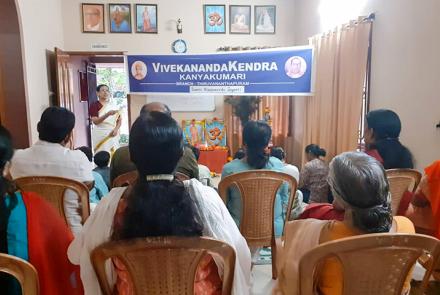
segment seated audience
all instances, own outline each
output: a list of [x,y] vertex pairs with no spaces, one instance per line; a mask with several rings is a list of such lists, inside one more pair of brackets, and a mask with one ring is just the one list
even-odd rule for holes
[[[368,112],[366,119],[366,125],[364,138],[367,146],[367,154],[375,158],[384,165],[385,169],[400,168],[413,168],[412,157],[408,149],[401,144],[398,139],[401,129],[401,123],[397,114],[394,111],[381,109]],[[342,210],[334,207],[333,205],[321,203],[322,204],[310,204],[305,210],[300,217],[301,219],[306,218],[314,218],[324,220],[341,220],[344,214]],[[403,197],[400,204],[397,215],[404,215],[409,205],[412,195],[410,192],[406,192]],[[423,209],[416,209],[417,212]]]
[[[98,172],[92,170],[92,174],[94,179],[94,187],[90,190],[89,199],[90,203],[92,203],[91,205],[91,209],[95,209],[94,208],[99,201],[106,195],[107,195],[109,191],[102,177]],[[91,163],[93,161],[93,157],[91,148],[84,146],[81,147],[77,149],[81,151],[86,155],[86,156]]]
[[292,176],[296,179],[297,183],[299,182],[299,171],[297,167],[293,165],[289,164],[285,162],[286,154],[282,147],[276,146],[275,146],[271,148],[271,156],[277,158],[284,163],[284,172]]
[[[29,148],[16,151],[11,163],[11,175],[13,179],[28,176],[53,176],[71,179],[81,182],[93,182],[92,166],[85,155],[81,151],[68,149],[66,146],[70,141],[75,123],[75,117],[73,113],[65,108],[57,107],[49,107],[43,113],[37,127],[39,135],[39,141]],[[67,190],[65,197],[65,213],[70,228],[74,234],[81,230],[81,222],[82,218],[79,209],[81,205],[76,194],[72,190]]]
[[245,150],[243,148],[239,148],[234,155],[233,159],[241,159],[245,157]]
[[[198,165],[199,171],[199,181],[203,183],[205,185],[213,187],[213,183],[212,181],[210,169],[206,166],[199,163]],[[200,150],[196,147],[194,146],[190,146],[190,147],[194,154],[196,161],[198,162],[200,154]]]
[[[67,248],[73,237],[65,222],[51,205],[34,193],[22,191],[6,178],[13,153],[10,135],[6,129],[0,126],[0,220],[0,252],[9,254],[30,262],[37,270],[39,277],[40,294],[65,294],[69,295],[78,294],[83,294],[81,283],[79,279],[79,269],[70,263],[67,257]],[[22,295],[18,281],[5,273],[0,273],[0,294]]]
[[[406,233],[414,233],[414,226],[407,218],[400,216],[392,217],[391,210],[391,199],[388,184],[383,166],[375,159],[362,153],[347,152],[335,157],[330,164],[329,181],[336,202],[344,208],[345,213],[343,221],[324,221],[312,219],[294,221],[287,223],[286,228],[284,245],[280,249],[280,256],[284,258],[279,260],[278,283],[273,294],[298,294],[298,267],[301,257],[309,250],[319,244],[347,237],[365,234],[393,232]],[[342,294],[343,282],[342,267],[336,258],[328,258],[322,265],[316,278],[317,294]],[[409,294],[411,274],[409,275],[404,284],[403,294]]]
[[308,162],[304,166],[301,172],[300,177],[298,188],[302,191],[304,198],[305,202],[310,203],[327,203],[329,196],[329,189],[327,181],[328,171],[328,165],[319,157],[325,157],[326,151],[315,144],[309,144],[305,149],[306,157]]
[[[134,163],[130,160],[129,149],[127,145],[116,150],[112,158],[110,166],[110,177],[111,183],[118,176],[128,172],[136,170]],[[199,171],[196,159],[191,149],[185,146],[183,155],[177,166],[176,171],[181,173],[185,175],[190,179],[194,178],[199,179]],[[164,104],[156,102],[145,104],[140,111],[140,115],[150,112],[155,111],[165,113],[171,117],[171,112],[168,106]]]
[[[81,234],[77,236],[68,249],[68,255],[71,261],[81,266],[81,276],[86,294],[100,294],[100,288],[90,260],[90,253],[96,247],[109,240],[121,240],[139,237],[172,235],[177,236],[209,236],[226,242],[234,248],[236,253],[235,269],[232,294],[249,294],[250,284],[250,252],[245,239],[241,235],[225,206],[215,190],[200,183],[196,178],[182,182],[173,176],[177,164],[183,153],[183,142],[182,131],[175,120],[166,114],[154,111],[140,115],[131,128],[129,145],[130,157],[137,168],[140,177],[133,186],[112,189],[107,197],[100,202],[86,223]],[[209,255],[197,270],[195,285],[195,294],[218,294],[221,284],[217,266]],[[116,258],[111,268],[115,284],[115,294],[133,294],[133,287],[125,268]]]
[[111,188],[110,177],[110,169],[108,165],[109,165],[110,159],[110,155],[111,154],[106,151],[101,151],[97,153],[93,156],[94,162],[97,167],[93,169],[93,170],[101,175],[105,183],[109,189]]
[[[272,133],[270,126],[265,121],[250,121],[243,127],[243,140],[246,151],[246,157],[242,159],[236,159],[228,163],[223,167],[222,178],[240,172],[258,169],[265,169],[284,172],[284,165],[279,159],[270,156],[268,148]],[[277,193],[274,209],[274,215],[275,235],[278,237],[282,235],[288,200],[288,185],[283,185]],[[236,223],[239,226],[241,218],[242,207],[240,193],[235,189],[230,189],[227,201],[227,205],[228,209]]]
[[393,111],[385,109],[372,110],[367,114],[364,134],[364,138],[366,146],[366,153],[375,158],[382,163],[385,169],[404,168],[414,168],[412,156],[409,150],[399,142],[399,137],[401,130],[401,122],[399,116]]

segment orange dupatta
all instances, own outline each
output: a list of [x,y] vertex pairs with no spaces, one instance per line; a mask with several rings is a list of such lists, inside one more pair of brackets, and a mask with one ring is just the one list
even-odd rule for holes
[[440,239],[440,160],[435,162],[426,168],[425,169],[425,174],[427,175],[430,194],[429,198],[434,219],[436,226],[436,237]]

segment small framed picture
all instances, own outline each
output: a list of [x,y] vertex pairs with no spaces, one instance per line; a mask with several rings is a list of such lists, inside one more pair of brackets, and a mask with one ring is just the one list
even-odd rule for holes
[[136,4],[136,33],[158,33],[157,16],[157,5],[153,4]]
[[131,18],[131,4],[109,4],[109,11],[110,33],[132,33]]
[[82,33],[105,33],[104,24],[104,4],[87,4],[83,3],[81,7],[82,9]]
[[226,16],[225,9],[226,11],[225,5],[204,5],[204,30],[205,34],[226,34]]
[[272,5],[268,6],[255,6],[255,14],[254,12],[255,17],[254,24],[255,30],[255,34],[275,34],[276,20],[276,6]]
[[251,34],[251,6],[239,5],[229,5],[229,32],[232,34]]

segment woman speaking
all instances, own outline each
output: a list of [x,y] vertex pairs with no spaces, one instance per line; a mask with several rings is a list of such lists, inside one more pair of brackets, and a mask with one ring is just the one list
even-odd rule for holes
[[120,113],[110,101],[110,94],[108,86],[102,84],[97,86],[97,92],[98,100],[90,105],[89,110],[89,114],[94,125],[92,132],[92,142],[94,149],[94,153],[101,151],[106,151],[111,154],[119,147],[119,131],[121,124],[121,118]]

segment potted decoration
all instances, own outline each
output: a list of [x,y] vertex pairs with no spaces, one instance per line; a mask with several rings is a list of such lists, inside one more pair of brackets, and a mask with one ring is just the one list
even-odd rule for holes
[[232,105],[234,113],[240,120],[243,127],[250,119],[252,115],[258,108],[259,104],[261,101],[261,97],[255,96],[233,96],[225,98],[225,102]]

